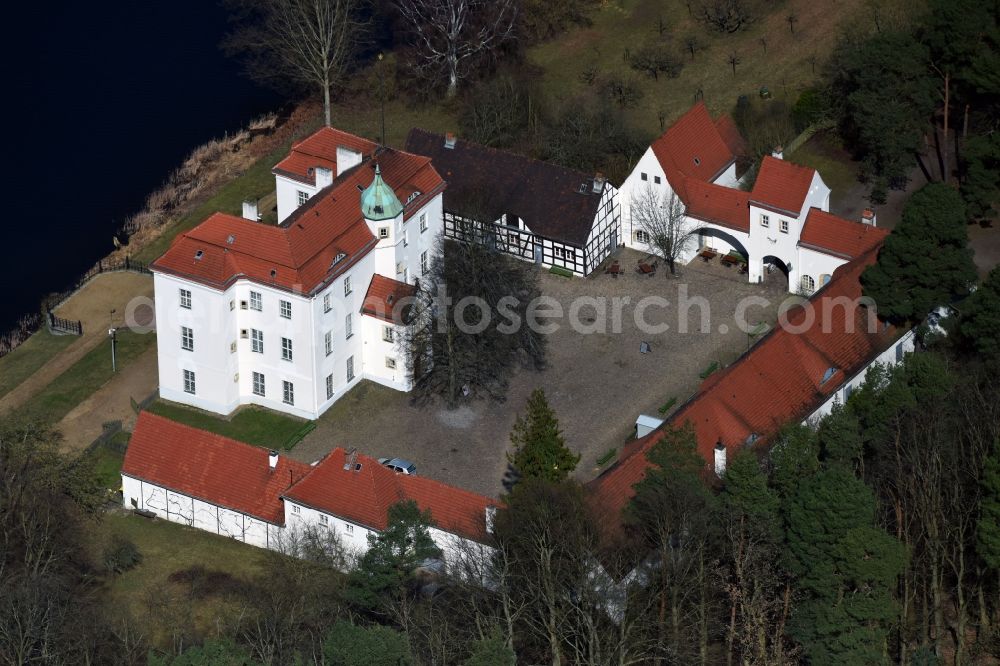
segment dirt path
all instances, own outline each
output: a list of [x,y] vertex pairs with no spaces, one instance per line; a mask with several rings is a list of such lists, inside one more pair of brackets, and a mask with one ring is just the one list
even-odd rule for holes
[[[115,326],[123,326],[127,306],[132,299],[138,297],[153,298],[153,276],[122,272],[100,275],[93,279],[54,311],[57,316],[72,320],[81,320],[85,334],[47,362],[27,379],[0,399],[0,414],[16,409],[25,403],[104,340],[111,321],[111,309],[115,310]],[[141,323],[148,323],[152,317],[152,310],[147,307],[138,307],[135,318]]]
[[131,407],[130,397],[140,402],[158,387],[157,359],[157,348],[153,346],[128,365],[111,380],[78,405],[63,418],[57,426],[64,436],[64,448],[76,451],[87,446],[102,433],[102,424],[107,421],[122,420],[126,431],[132,430],[136,416]]

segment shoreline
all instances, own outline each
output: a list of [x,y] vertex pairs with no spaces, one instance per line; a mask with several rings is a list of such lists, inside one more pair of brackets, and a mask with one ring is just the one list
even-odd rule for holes
[[125,220],[114,235],[115,248],[101,257],[69,283],[70,287],[41,297],[36,311],[22,314],[11,329],[0,333],[0,359],[13,351],[48,324],[46,314],[74,293],[94,275],[103,272],[100,267],[125,263],[170,232],[174,225],[219,191],[222,187],[245,174],[249,168],[287,142],[296,139],[301,132],[309,130],[319,116],[318,105],[310,102],[296,102],[252,120],[235,132],[208,141],[192,149],[177,168],[168,173],[163,184],[148,195],[142,208]]

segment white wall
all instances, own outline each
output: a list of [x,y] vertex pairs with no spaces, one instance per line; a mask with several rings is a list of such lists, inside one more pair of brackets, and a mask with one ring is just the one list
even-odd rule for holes
[[278,216],[278,222],[281,223],[292,213],[298,208],[298,191],[306,192],[311,198],[317,192],[317,188],[310,184],[279,175],[275,175]]
[[203,501],[123,474],[123,506],[127,509],[136,508],[152,512],[161,518],[239,540],[263,548],[274,547],[282,528],[246,514]]
[[798,290],[803,276],[809,276],[813,278],[816,290],[820,289],[833,275],[834,270],[848,262],[844,258],[838,257],[799,246],[798,254],[797,272],[799,276],[799,282],[790,286],[790,290]]
[[[618,191],[618,196],[621,206],[623,241],[625,246],[645,252],[649,252],[649,246],[635,240],[635,231],[640,228],[633,222],[631,210],[631,198],[636,189],[648,185],[667,196],[673,191],[657,158],[650,146],[637,163]],[[659,177],[661,182],[658,186],[655,182],[655,177]],[[647,180],[642,180],[642,173],[647,175]]]

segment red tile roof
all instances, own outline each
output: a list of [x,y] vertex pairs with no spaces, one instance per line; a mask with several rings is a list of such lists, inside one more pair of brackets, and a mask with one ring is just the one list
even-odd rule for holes
[[400,324],[404,323],[406,313],[399,305],[402,299],[413,296],[416,292],[416,287],[378,274],[374,274],[364,299],[362,307],[362,313],[391,323]]
[[286,219],[280,226],[273,226],[218,212],[195,228],[177,237],[167,252],[152,264],[153,270],[177,275],[219,289],[226,289],[235,279],[244,278],[289,290],[310,293],[352,265],[374,247],[376,242],[361,213],[359,187],[367,187],[374,178],[374,164],[379,163],[384,180],[392,185],[397,193],[418,191],[422,193],[404,206],[404,217],[411,215],[429,199],[444,188],[444,183],[428,158],[388,149],[335,179],[332,185],[318,193]]
[[280,454],[275,471],[269,469],[269,451],[186,425],[143,411],[137,419],[122,466],[123,474],[223,507],[247,514],[276,525],[284,523],[284,509],[279,495],[310,472],[311,467]]
[[688,179],[686,183],[687,190],[686,213],[690,216],[706,221],[714,222],[749,234],[749,192],[714,184]]
[[306,477],[284,493],[285,497],[295,502],[377,530],[386,529],[388,507],[401,501],[414,500],[421,510],[429,510],[434,521],[440,529],[471,539],[485,539],[486,508],[496,504],[495,500],[427,478],[395,473],[373,459],[359,454],[355,458],[355,468],[345,470],[344,466],[351,458],[343,448],[335,448]]
[[320,166],[330,168],[336,176],[338,171],[336,161],[337,147],[343,147],[358,152],[367,157],[372,155],[378,146],[374,142],[330,127],[324,127],[292,146],[290,154],[276,165],[272,172],[279,175],[287,176],[305,183],[315,184],[315,174],[310,171],[314,167]]
[[716,128],[720,136],[726,144],[732,154],[736,156],[744,154],[746,150],[746,143],[731,117],[727,115],[720,115],[715,121]]
[[[731,453],[744,446],[754,434],[763,442],[785,424],[802,420],[818,408],[845,380],[858,372],[896,339],[896,330],[876,322],[871,332],[868,326],[869,311],[855,301],[861,296],[860,275],[876,258],[877,246],[863,255],[836,270],[830,282],[810,299],[815,317],[803,333],[797,334],[780,327],[767,336],[748,355],[708,379],[696,395],[672,416],[667,425],[678,427],[689,421],[695,429],[699,451],[708,462],[714,461],[714,446],[721,441]],[[627,444],[618,463],[589,484],[593,504],[605,522],[619,524],[621,511],[633,495],[633,486],[643,478],[647,465],[646,453],[663,435],[663,430],[654,430],[648,436]],[[790,327],[805,325],[807,313],[803,308],[788,315]],[[839,301],[845,297],[856,304],[846,308]],[[831,367],[835,372],[824,381],[824,376]]]
[[735,161],[736,155],[730,143],[735,147],[736,127],[729,121],[719,121],[726,137],[711,117],[703,102],[698,102],[652,143],[652,148],[673,188],[686,203],[686,180],[689,178],[703,182],[711,182]]
[[813,207],[809,209],[798,245],[849,259],[859,256],[882,242],[889,232],[886,230],[858,222],[851,221]]
[[750,199],[753,204],[786,212],[797,216],[801,210],[815,174],[816,170],[768,155],[764,157],[753,188]]

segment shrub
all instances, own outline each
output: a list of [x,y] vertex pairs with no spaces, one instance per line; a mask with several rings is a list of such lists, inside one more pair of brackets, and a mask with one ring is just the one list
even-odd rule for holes
[[635,80],[630,77],[625,77],[614,75],[606,81],[603,87],[603,91],[608,98],[623,109],[631,108],[637,105],[644,95],[642,88]]
[[114,574],[120,574],[137,566],[142,560],[142,554],[134,543],[120,536],[115,536],[105,549],[103,555],[104,564],[107,571]]
[[808,127],[824,119],[829,116],[829,105],[827,96],[822,90],[808,89],[801,93],[791,110],[792,119],[796,132],[802,132]]
[[660,73],[664,73],[669,78],[677,78],[683,68],[683,60],[666,46],[663,42],[655,42],[644,45],[637,50],[630,56],[629,63],[633,69],[643,72],[657,80]]

